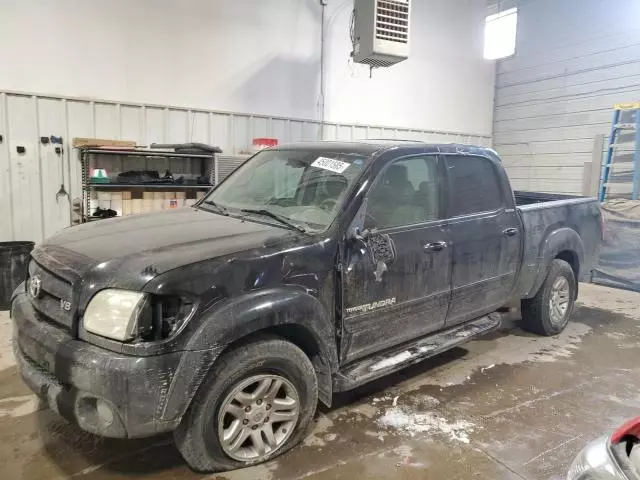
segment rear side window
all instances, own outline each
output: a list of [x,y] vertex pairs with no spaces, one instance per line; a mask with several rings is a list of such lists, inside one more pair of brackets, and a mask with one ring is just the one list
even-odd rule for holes
[[449,216],[453,217],[463,215],[497,210],[502,206],[501,189],[497,173],[490,160],[482,157],[464,156],[446,156],[445,160],[450,184],[450,207]]

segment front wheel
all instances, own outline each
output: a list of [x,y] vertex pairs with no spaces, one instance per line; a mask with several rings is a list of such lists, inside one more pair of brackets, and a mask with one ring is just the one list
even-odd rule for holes
[[534,333],[547,336],[555,335],[563,331],[567,324],[573,310],[576,296],[577,283],[571,266],[563,260],[556,259],[551,262],[546,278],[535,297],[522,301],[522,317],[525,329]]
[[191,468],[201,472],[221,471],[248,466],[268,460],[288,450],[302,439],[314,415],[317,402],[317,381],[313,367],[308,357],[295,345],[279,338],[251,342],[224,355],[199,390],[182,422],[174,434],[177,447]]

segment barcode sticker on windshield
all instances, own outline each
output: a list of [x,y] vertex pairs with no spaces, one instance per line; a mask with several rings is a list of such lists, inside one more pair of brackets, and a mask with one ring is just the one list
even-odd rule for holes
[[338,173],[344,172],[351,164],[334,159],[323,157],[318,157],[311,165],[311,166],[327,170]]

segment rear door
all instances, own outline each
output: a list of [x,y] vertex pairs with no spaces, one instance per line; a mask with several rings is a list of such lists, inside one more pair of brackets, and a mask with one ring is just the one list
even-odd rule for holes
[[492,160],[481,156],[463,155],[445,155],[444,159],[449,185],[449,198],[447,212],[452,254],[451,303],[446,321],[447,326],[458,324],[492,311],[506,304],[513,289],[520,260],[522,231],[520,222],[505,174]]
[[[446,228],[441,211],[442,202],[439,161],[437,155],[420,155],[401,158],[388,165],[378,176],[371,188],[364,203],[364,228],[373,233],[366,242],[350,241],[347,247],[346,264],[343,268],[344,315],[343,325],[342,358],[347,362],[427,334],[443,327],[449,301],[451,259]],[[372,236],[383,235],[395,251],[395,259],[390,262],[376,262],[372,255]]]

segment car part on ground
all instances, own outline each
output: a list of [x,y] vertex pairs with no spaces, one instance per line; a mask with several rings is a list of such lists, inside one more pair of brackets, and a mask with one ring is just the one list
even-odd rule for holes
[[628,422],[621,427],[610,437],[601,437],[589,443],[576,457],[571,466],[567,475],[567,480],[640,480],[640,416]]

